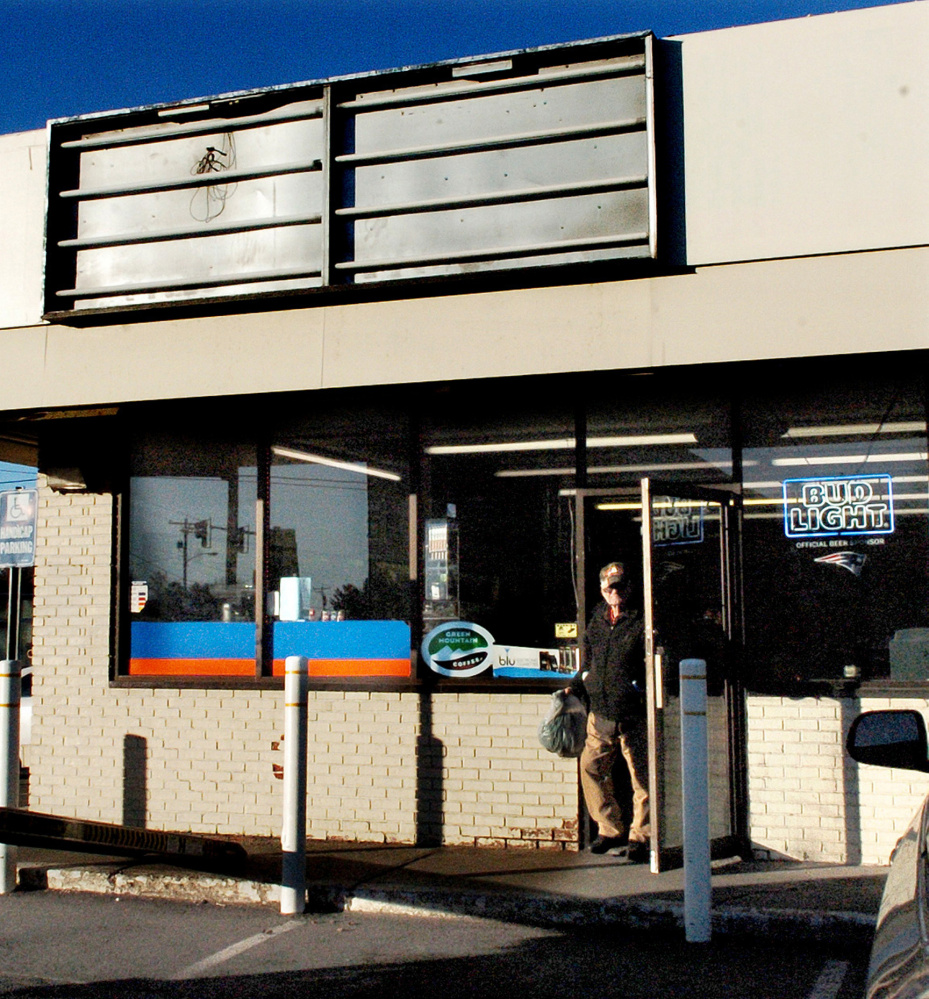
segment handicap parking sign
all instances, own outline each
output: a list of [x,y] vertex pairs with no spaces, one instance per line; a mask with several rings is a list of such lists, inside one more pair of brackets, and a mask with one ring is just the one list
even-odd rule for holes
[[35,561],[36,518],[38,495],[37,490],[14,490],[0,493],[0,568],[33,566]]

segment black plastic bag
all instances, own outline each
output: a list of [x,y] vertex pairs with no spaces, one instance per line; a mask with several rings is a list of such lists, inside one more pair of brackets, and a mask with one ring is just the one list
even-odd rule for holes
[[548,751],[556,754],[561,757],[579,757],[583,749],[586,737],[587,710],[583,702],[576,696],[559,689],[552,694],[552,702],[549,712],[539,725],[538,734],[541,745]]

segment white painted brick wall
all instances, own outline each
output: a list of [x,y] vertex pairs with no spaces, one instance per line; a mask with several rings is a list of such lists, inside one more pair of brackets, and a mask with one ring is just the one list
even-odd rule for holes
[[758,854],[837,863],[886,864],[894,845],[929,788],[929,778],[916,772],[856,765],[845,753],[845,738],[853,718],[863,710],[912,707],[927,713],[929,703],[926,699],[874,698],[810,698],[796,699],[750,696],[747,702],[748,733],[749,819],[751,840]]
[[[127,799],[135,802],[143,791],[131,788],[124,799],[124,746],[127,739],[145,748],[145,818],[150,828],[278,836],[281,822],[281,782],[273,778],[273,764],[282,762],[282,752],[272,749],[283,729],[283,691],[131,689],[109,687],[109,592],[111,553],[111,500],[105,496],[58,495],[43,487],[41,491],[35,594],[34,744],[26,748],[25,762],[31,770],[30,807],[35,810],[115,822],[122,822]],[[538,744],[536,728],[548,705],[548,695],[441,694],[426,702],[417,693],[314,692],[310,696],[308,834],[312,837],[410,843],[424,830],[450,843],[500,843],[557,848],[576,845],[576,764],[547,754]]]

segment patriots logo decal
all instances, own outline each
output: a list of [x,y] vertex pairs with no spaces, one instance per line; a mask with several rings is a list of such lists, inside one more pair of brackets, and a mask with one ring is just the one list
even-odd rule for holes
[[853,573],[856,577],[860,575],[862,569],[867,559],[866,555],[847,550],[835,552],[816,558],[814,562],[839,566],[844,568]]

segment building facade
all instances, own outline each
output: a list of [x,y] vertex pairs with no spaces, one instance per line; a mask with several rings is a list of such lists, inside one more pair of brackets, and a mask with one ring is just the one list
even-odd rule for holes
[[29,804],[37,810],[167,829],[276,835],[281,819],[282,662],[290,654],[311,660],[309,835],[350,840],[576,848],[586,837],[574,762],[546,754],[535,734],[552,692],[573,672],[600,565],[620,558],[634,575],[654,640],[649,665],[659,854],[679,846],[675,661],[709,647],[715,838],[733,848],[807,860],[882,863],[924,790],[918,779],[852,764],[843,737],[857,712],[880,705],[929,707],[929,479],[926,420],[929,113],[929,9],[915,3],[661,39],[645,34],[50,123],[48,132],[0,136],[0,172],[17,196],[4,205],[0,311],[4,364],[0,457],[39,465],[40,497],[32,624],[34,691]]

